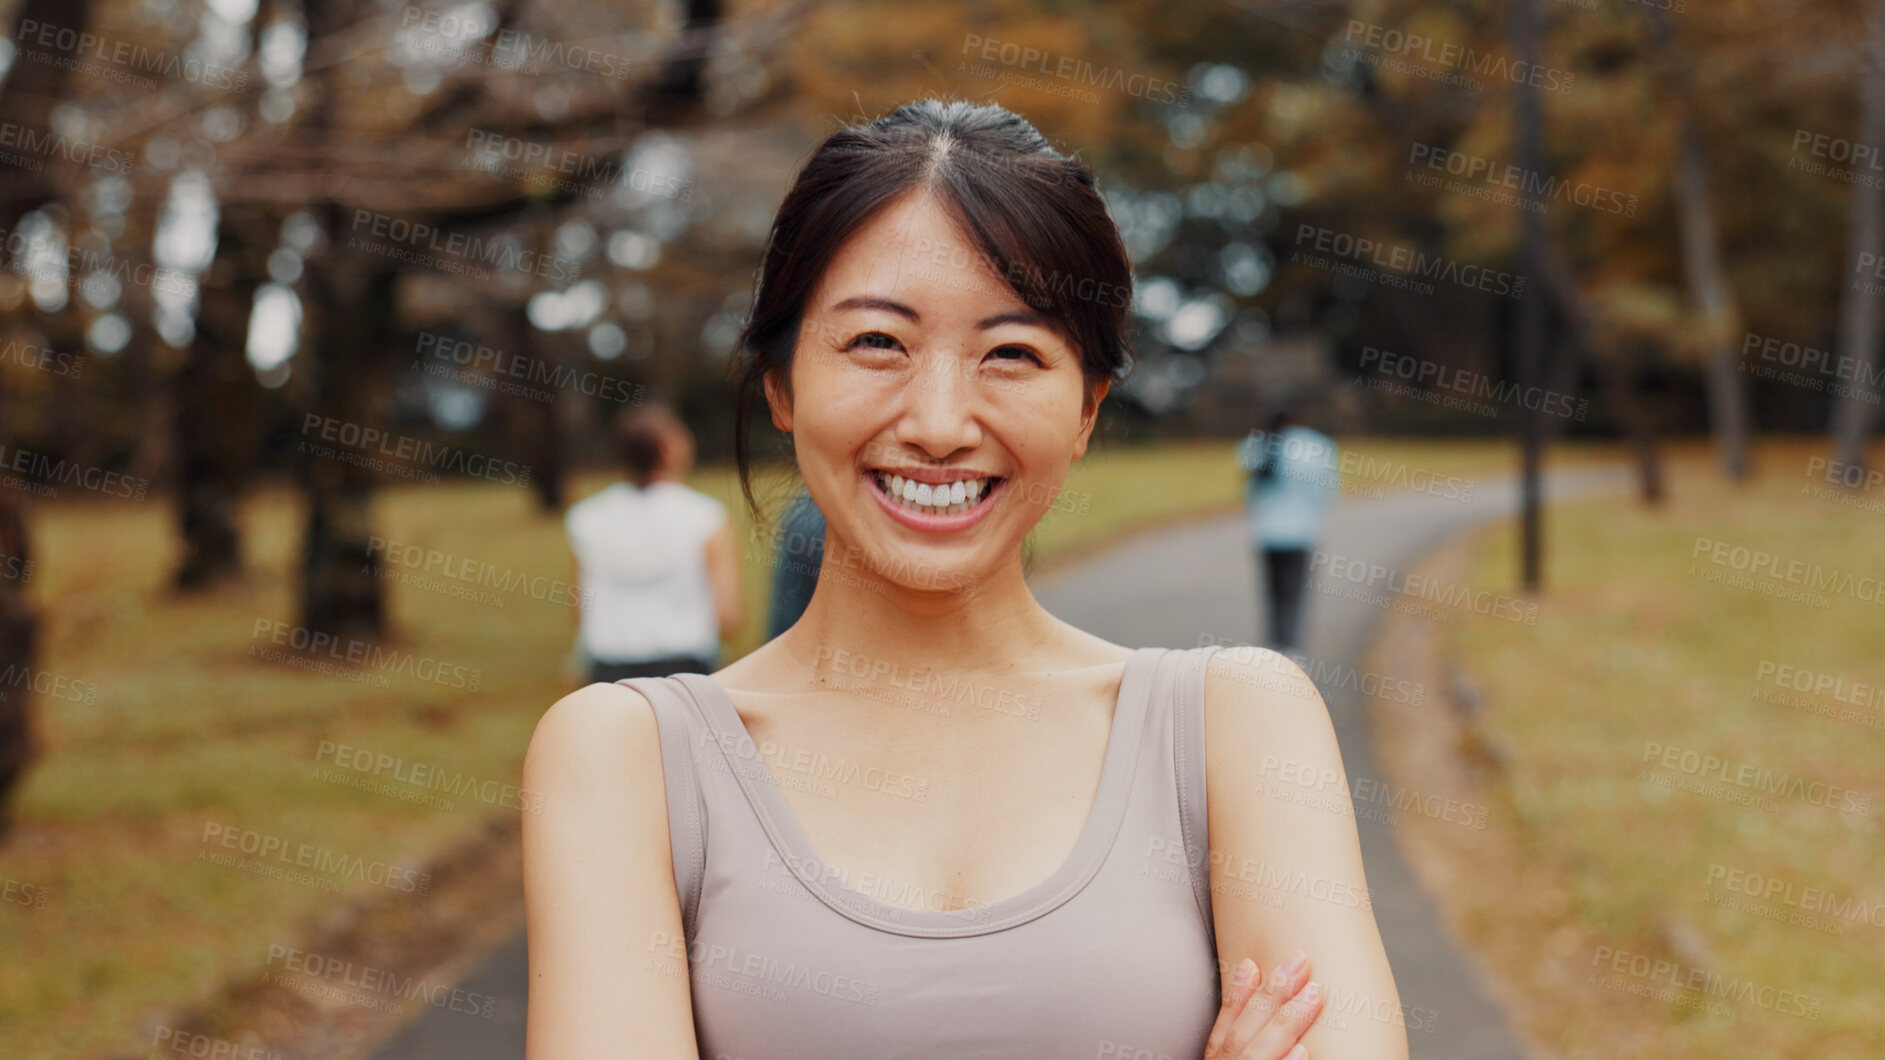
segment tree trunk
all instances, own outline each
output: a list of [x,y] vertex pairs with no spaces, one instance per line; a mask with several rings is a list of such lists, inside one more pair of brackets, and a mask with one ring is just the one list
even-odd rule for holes
[[[1866,442],[1870,432],[1874,406],[1865,399],[1877,400],[1876,373],[1878,329],[1877,295],[1855,273],[1860,253],[1878,251],[1881,223],[1881,191],[1872,182],[1853,181],[1847,256],[1849,281],[1841,293],[1839,347],[1840,365],[1856,365],[1855,383],[1834,401],[1832,425],[1833,459],[1859,469],[1866,466]],[[1860,86],[1858,126],[1854,142],[1875,146],[1885,141],[1885,3],[1875,5],[1868,20],[1868,37],[1858,73]],[[1842,481],[1863,481],[1863,476],[1841,475]]]
[[[573,437],[563,429],[568,419],[565,407],[584,398],[580,392],[532,383],[525,391],[549,390],[552,399],[546,402],[529,392],[502,393],[495,399],[494,418],[501,426],[505,446],[530,468],[530,487],[541,512],[559,513],[566,501],[567,439]],[[500,348],[543,368],[542,378],[553,381],[561,379],[567,335],[559,334],[546,335],[532,328],[522,308],[497,308],[491,328]]]
[[[1543,266],[1544,223],[1541,215],[1544,207],[1531,184],[1542,180],[1545,172],[1542,106],[1536,84],[1517,87],[1516,136],[1519,168],[1534,178],[1526,183],[1519,241],[1520,271],[1529,280],[1517,306],[1514,336],[1518,384],[1525,393],[1547,381],[1545,295],[1538,282]],[[1520,583],[1528,591],[1542,588],[1543,532],[1542,462],[1545,433],[1542,410],[1526,405],[1520,408],[1521,457],[1520,506]],[[1512,8],[1510,32],[1515,53],[1531,69],[1537,69],[1541,47],[1539,0],[1517,0]]]
[[[386,630],[386,617],[379,558],[370,547],[373,476],[363,467],[342,457],[370,455],[335,445],[333,455],[321,455],[316,448],[329,445],[308,424],[338,423],[356,431],[385,422],[374,414],[374,399],[384,391],[374,370],[380,358],[375,347],[392,324],[395,272],[349,251],[342,233],[346,209],[331,197],[313,209],[329,241],[325,252],[306,263],[306,368],[315,376],[311,404],[304,416],[297,468],[307,504],[299,598],[299,623],[309,631],[374,639]],[[304,0],[309,50],[328,45],[345,30],[352,5],[331,0]],[[312,136],[323,142],[337,141],[347,134],[336,126],[335,105],[340,73],[330,68],[322,82],[307,124]]]
[[1634,451],[1638,467],[1639,495],[1647,506],[1658,507],[1665,498],[1664,475],[1654,413],[1633,386],[1629,361],[1605,332],[1596,309],[1584,295],[1558,241],[1546,230],[1542,279],[1573,337],[1592,365],[1609,403]]
[[251,426],[257,388],[246,359],[247,329],[255,293],[260,285],[269,248],[255,245],[239,209],[224,209],[216,257],[203,276],[195,339],[184,365],[170,380],[173,401],[178,513],[183,552],[173,583],[180,591],[198,590],[239,574],[241,562],[237,515],[248,455],[256,449]]
[[[0,673],[15,674],[34,666],[37,623],[26,594],[31,562],[24,508],[10,491],[0,490]],[[32,731],[31,681],[11,682],[0,688],[0,844],[5,840],[12,826],[11,795],[38,751]]]
[[705,92],[704,73],[723,14],[722,0],[684,0],[686,16],[680,38],[665,57],[659,74],[642,88],[641,97],[645,120],[654,125],[674,124],[702,103]]
[[1750,471],[1748,452],[1750,429],[1747,392],[1739,366],[1740,313],[1723,266],[1717,222],[1700,131],[1693,104],[1690,72],[1675,42],[1665,12],[1653,6],[1645,9],[1677,113],[1678,140],[1673,189],[1687,297],[1701,332],[1711,427],[1727,475],[1736,482],[1745,480]]
[[1677,211],[1690,304],[1700,319],[1704,348],[1707,391],[1715,437],[1725,472],[1736,482],[1748,477],[1749,418],[1747,393],[1739,367],[1740,314],[1723,271],[1715,214],[1697,130],[1692,117],[1684,115],[1682,123],[1676,186]]
[[[49,129],[52,109],[64,95],[68,64],[77,66],[78,39],[88,26],[90,0],[27,0],[18,7],[17,24],[35,22],[69,31],[47,35],[54,42],[44,47],[57,58],[49,62],[15,62],[0,84],[0,113],[11,123],[42,132]],[[25,572],[31,554],[25,500],[18,492],[0,488],[0,587],[0,673],[28,672],[36,663],[37,620],[30,603]],[[0,693],[0,841],[11,831],[11,796],[36,753],[30,705],[29,681]],[[0,229],[11,233],[20,217],[52,197],[40,171],[24,169],[5,152],[0,155]],[[9,419],[0,409],[0,445],[15,442],[5,425]],[[16,26],[12,40],[24,39]]]
[[336,246],[310,272],[310,289],[318,306],[310,336],[312,370],[318,373],[312,409],[305,415],[298,465],[307,503],[300,601],[300,622],[308,631],[375,639],[387,629],[379,557],[372,549],[370,507],[374,485],[373,473],[347,457],[375,457],[374,449],[324,440],[325,425],[336,423],[344,434],[386,423],[374,399],[384,391],[379,375],[394,316],[395,271],[374,266]]

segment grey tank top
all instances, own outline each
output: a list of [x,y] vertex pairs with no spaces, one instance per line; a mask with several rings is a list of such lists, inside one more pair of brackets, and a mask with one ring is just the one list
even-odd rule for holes
[[[1070,857],[1048,877],[1020,894],[970,908],[948,897],[930,896],[919,910],[883,900],[897,885],[823,866],[786,805],[776,779],[722,687],[702,674],[624,680],[652,703],[660,733],[674,870],[686,938],[658,948],[669,958],[685,953],[701,1060],[889,1060],[894,1057],[976,1060],[1089,1060],[1098,1057],[1199,1060],[1217,1011],[1219,977],[1209,889],[1203,715],[1204,666],[1215,646],[1192,649],[1139,648],[1126,664],[1094,803]],[[788,784],[815,785],[824,761],[780,760]]]

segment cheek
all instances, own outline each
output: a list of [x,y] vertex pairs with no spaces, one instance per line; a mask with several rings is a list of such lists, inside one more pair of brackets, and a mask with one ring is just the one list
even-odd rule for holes
[[1025,382],[989,387],[991,406],[999,409],[1001,418],[1018,439],[1026,439],[1026,448],[1032,452],[1050,456],[1058,451],[1070,454],[1080,430],[1084,399],[1084,386],[1077,377],[1070,385],[1066,379],[1043,376]]
[[886,386],[883,380],[841,365],[834,366],[828,357],[823,364],[814,362],[800,365],[794,377],[794,421],[793,444],[801,469],[810,474],[823,467],[848,467],[855,452],[881,431],[890,411],[895,408],[895,386]]

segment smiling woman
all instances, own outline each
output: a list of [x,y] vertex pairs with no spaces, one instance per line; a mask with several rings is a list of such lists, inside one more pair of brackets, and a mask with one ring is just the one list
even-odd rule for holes
[[[1258,757],[1341,779],[1341,763],[1325,706],[1299,668],[1274,652],[1116,646],[1053,617],[1035,600],[1022,574],[1021,546],[1085,451],[1108,387],[1125,372],[1129,262],[1089,169],[999,106],[927,100],[830,137],[807,162],[778,211],[746,333],[744,387],[760,390],[826,523],[825,565],[802,618],[777,638],[722,671],[592,685],[557,702],[537,725],[523,773],[545,809],[523,823],[530,964],[529,1057],[872,1057],[1300,1059],[1310,1054],[1390,1060],[1408,1055],[1392,979],[1368,903],[1327,897],[1366,895],[1353,819],[1278,797],[1252,778]],[[744,486],[748,427],[742,406],[736,429]]]

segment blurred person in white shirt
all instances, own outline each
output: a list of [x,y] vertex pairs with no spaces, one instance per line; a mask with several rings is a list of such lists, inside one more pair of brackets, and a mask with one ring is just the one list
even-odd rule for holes
[[617,426],[625,479],[572,505],[564,520],[576,564],[579,648],[587,661],[587,676],[592,683],[684,672],[709,673],[719,667],[721,639],[737,636],[744,622],[744,602],[733,526],[723,503],[684,484],[694,464],[695,444],[691,431],[669,407],[652,401],[624,410]]

